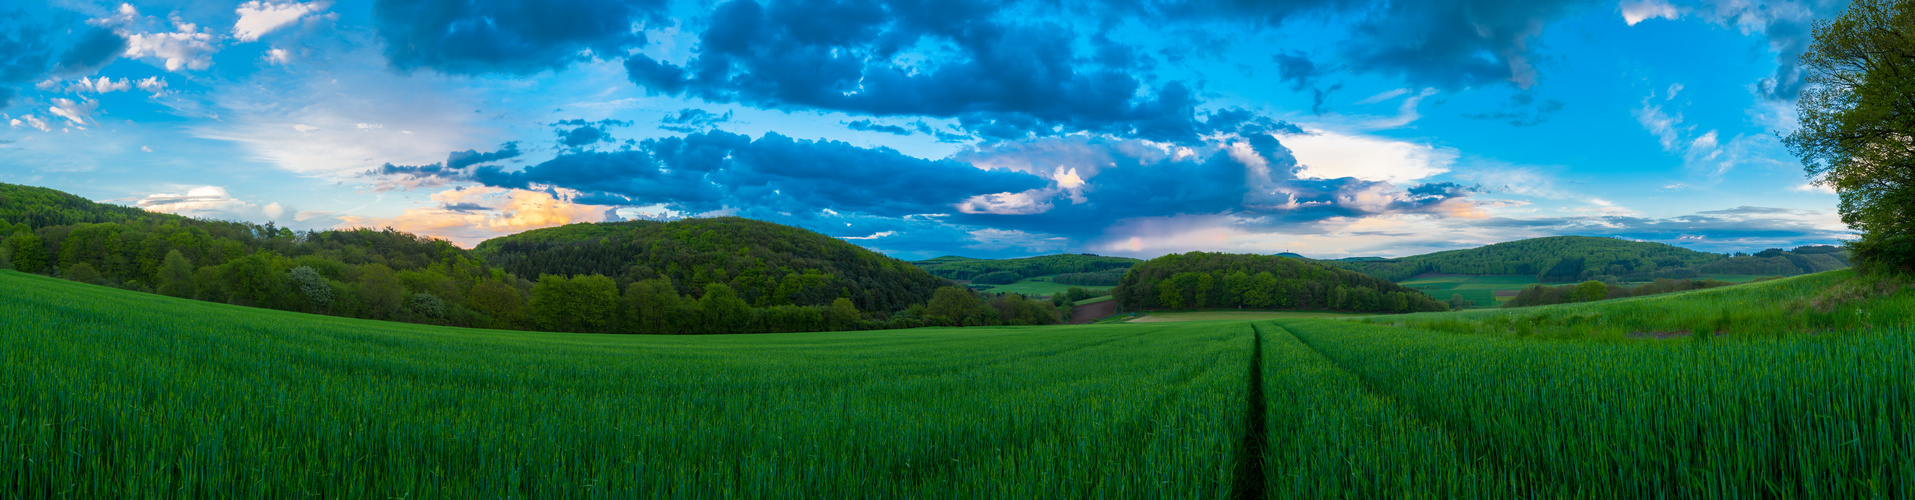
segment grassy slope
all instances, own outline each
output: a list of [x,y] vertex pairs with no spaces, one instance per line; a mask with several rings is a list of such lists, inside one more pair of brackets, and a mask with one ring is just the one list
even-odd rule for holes
[[1015,293],[1035,297],[1047,297],[1054,294],[1065,292],[1074,287],[1090,290],[1109,290],[1115,286],[1094,286],[1061,284],[1049,280],[1056,275],[1046,275],[1048,276],[1029,277],[1012,284],[1004,285],[992,285],[984,291],[995,293]]
[[1194,312],[1156,312],[1128,321],[1134,323],[1183,322],[1200,321],[1250,321],[1280,319],[1326,318],[1344,318],[1370,316],[1366,314],[1360,314],[1333,312],[1278,311],[1196,311]]
[[336,318],[180,300],[0,271],[0,444],[0,490],[27,497],[189,496],[392,498],[717,497],[1221,497],[1230,485],[1252,337],[1248,327],[1157,325],[944,329],[850,333],[710,336],[613,336],[469,330]]
[[1599,337],[1617,340],[1635,334],[1702,331],[1747,336],[1774,336],[1908,325],[1915,320],[1915,289],[1901,282],[1857,277],[1853,270],[1839,270],[1755,283],[1681,293],[1584,303],[1500,310],[1482,310],[1375,317],[1365,321],[1469,333],[1576,338]]

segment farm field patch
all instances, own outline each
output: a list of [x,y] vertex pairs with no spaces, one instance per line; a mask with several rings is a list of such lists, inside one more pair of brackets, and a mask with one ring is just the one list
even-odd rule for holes
[[1343,318],[1369,316],[1369,314],[1361,314],[1330,312],[1288,311],[1194,311],[1192,312],[1156,312],[1128,321],[1130,323],[1153,323],[1203,321],[1249,321],[1279,319],[1317,318]]
[[1047,297],[1054,294],[1063,293],[1074,287],[1089,290],[1109,290],[1115,286],[1092,286],[1063,284],[1050,281],[1055,275],[1028,277],[1015,283],[1004,285],[971,285],[975,288],[990,287],[982,289],[992,293],[1015,293],[1032,297]]

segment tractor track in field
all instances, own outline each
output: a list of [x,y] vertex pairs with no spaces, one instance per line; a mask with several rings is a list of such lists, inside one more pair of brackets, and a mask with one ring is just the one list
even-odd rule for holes
[[1265,458],[1268,448],[1267,421],[1262,372],[1262,331],[1253,325],[1253,350],[1250,362],[1246,402],[1244,435],[1238,447],[1231,496],[1235,499],[1264,499],[1267,485],[1265,474]]

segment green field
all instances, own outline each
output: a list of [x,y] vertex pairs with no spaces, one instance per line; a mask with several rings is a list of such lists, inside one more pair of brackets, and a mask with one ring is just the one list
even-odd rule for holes
[[[1109,290],[1115,286],[1093,286],[1061,284],[1050,281],[1054,275],[1048,275],[1025,278],[1015,283],[1004,285],[990,285],[985,291],[993,293],[1015,293],[1031,297],[1045,297],[1064,292],[1073,287],[1089,290]],[[972,285],[976,286],[988,286],[986,285]]]
[[1231,320],[1238,321],[1250,321],[1280,319],[1322,318],[1342,318],[1368,316],[1368,314],[1329,312],[1281,311],[1196,311],[1192,312],[1156,312],[1128,321],[1134,323],[1146,323]]
[[[1511,297],[1495,297],[1494,292],[1498,290],[1519,291],[1528,286],[1539,283],[1533,275],[1482,275],[1478,276],[1420,276],[1397,283],[1404,286],[1417,289],[1440,301],[1446,301],[1454,294],[1459,294],[1479,307],[1499,307]],[[1766,276],[1748,275],[1707,275],[1702,278],[1739,283],[1745,283]],[[1636,286],[1642,283],[1621,283],[1626,286]],[[1550,283],[1549,285],[1561,285],[1565,283]]]
[[[179,300],[0,271],[0,444],[0,490],[20,497],[505,497],[1210,498],[1909,498],[1915,488],[1915,290],[1844,271],[1670,295],[1565,306],[1361,318],[906,330],[842,333],[687,336],[556,334],[458,329],[326,317]],[[1700,317],[1724,336],[1705,341],[1632,338],[1615,328],[1673,328]]]
[[1114,300],[1114,296],[1106,295],[1077,301],[1072,305],[1085,305],[1113,300]]

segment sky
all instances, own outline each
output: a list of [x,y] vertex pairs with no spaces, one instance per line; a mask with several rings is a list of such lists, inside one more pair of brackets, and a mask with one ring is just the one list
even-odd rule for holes
[[1812,23],[1840,14],[1845,1],[1490,0],[1030,0],[603,0],[151,1],[27,0],[0,5],[0,182],[50,187],[98,201],[196,217],[274,224],[299,230],[387,226],[471,246],[489,238],[565,223],[736,215],[802,227],[907,260],[949,255],[994,258],[1067,252],[1146,257],[1181,252],[1298,253],[1313,257],[1402,256],[1543,236],[1609,236],[1721,253],[1839,242],[1850,234],[1835,212],[1837,196],[1812,182],[1779,139],[1795,129],[1795,101],[1805,84],[1795,61],[1812,41]]

